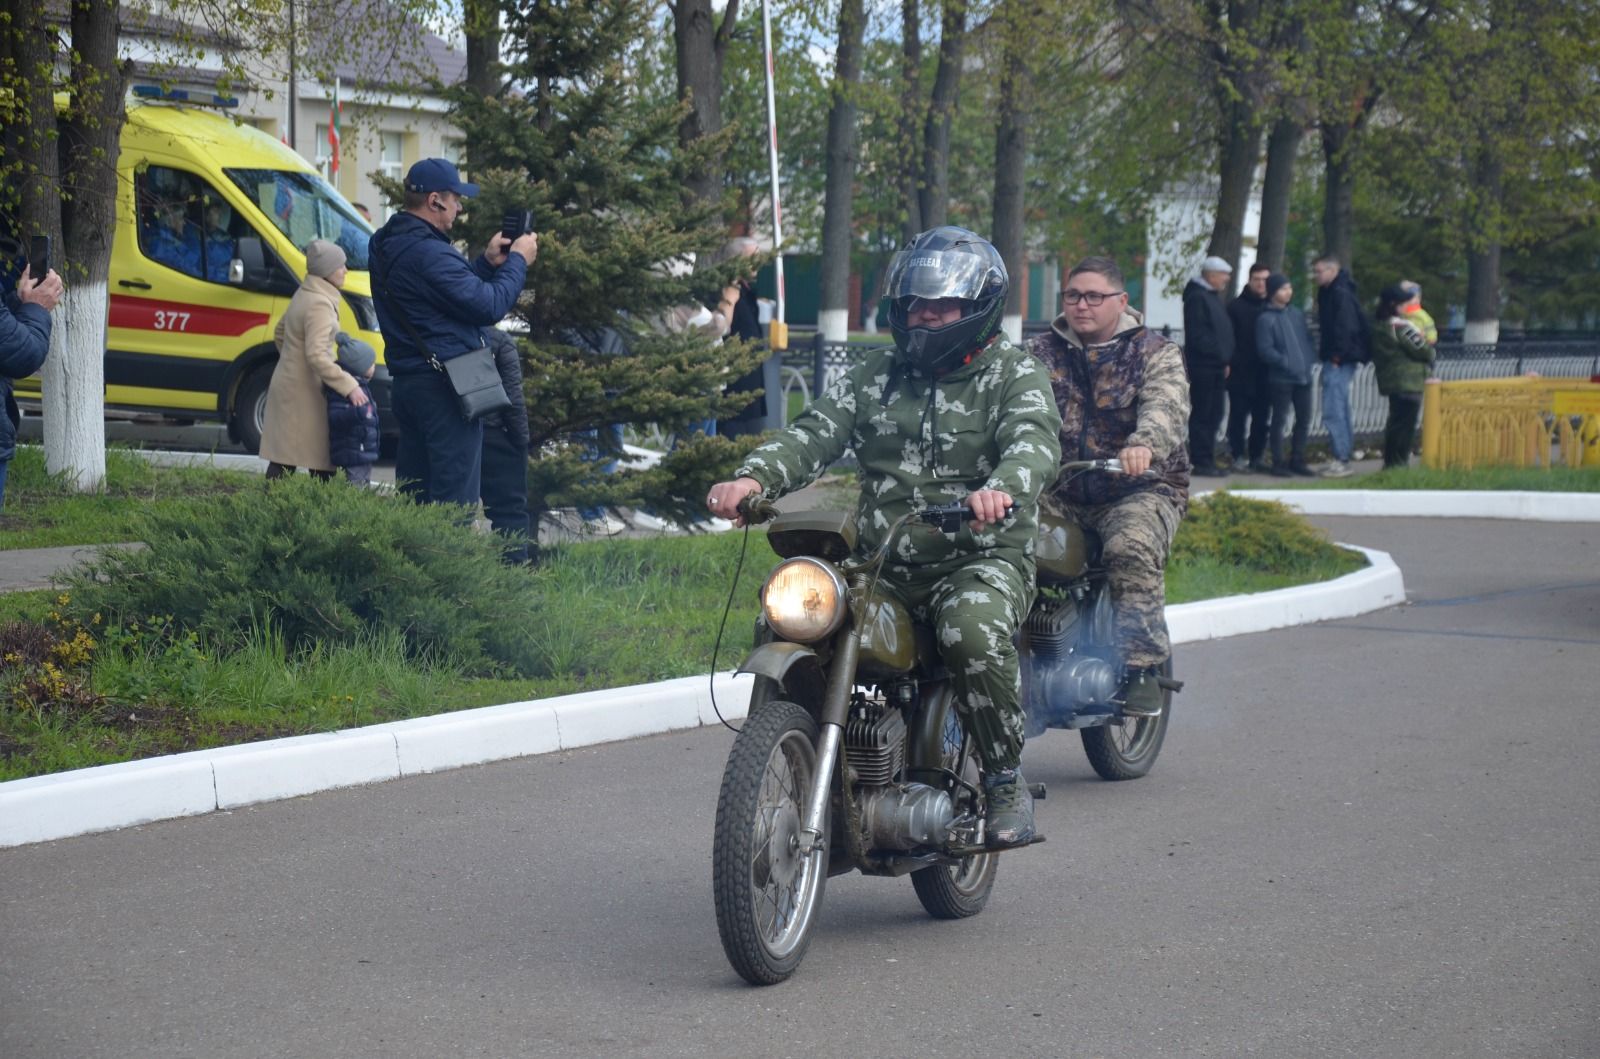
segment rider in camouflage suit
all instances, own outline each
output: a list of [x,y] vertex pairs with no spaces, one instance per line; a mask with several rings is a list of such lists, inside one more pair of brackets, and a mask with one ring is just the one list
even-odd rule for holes
[[1141,314],[1128,308],[1122,275],[1110,259],[1091,257],[1070,271],[1064,293],[1065,308],[1048,333],[1030,342],[1030,351],[1050,369],[1056,402],[1062,414],[1061,440],[1065,460],[1120,458],[1127,475],[1091,472],[1058,480],[1046,500],[1099,536],[1113,608],[1118,645],[1127,671],[1124,712],[1136,716],[1158,716],[1164,701],[1157,677],[1171,650],[1164,614],[1164,568],[1177,527],[1187,507],[1190,465],[1186,444],[1190,397],[1180,349],[1170,340],[1143,327]]
[[916,524],[897,533],[883,571],[883,584],[903,599],[917,620],[931,624],[954,681],[964,722],[975,741],[990,792],[987,837],[995,846],[1027,842],[1033,835],[1032,805],[1019,769],[1023,737],[1015,634],[1033,599],[1038,498],[1058,470],[1060,420],[1041,364],[997,333],[1008,285],[1003,262],[988,242],[963,228],[943,227],[922,234],[892,263],[886,286],[896,350],[869,352],[779,436],[753,450],[735,481],[714,486],[707,505],[714,515],[731,516],[740,498],[757,489],[775,496],[806,486],[849,449],[854,450],[862,476],[857,508],[858,552],[868,555],[880,546],[889,527],[905,513],[957,500],[969,504],[979,519],[952,534]]

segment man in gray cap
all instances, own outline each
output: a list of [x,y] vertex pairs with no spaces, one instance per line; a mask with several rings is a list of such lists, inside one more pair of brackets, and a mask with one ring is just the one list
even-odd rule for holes
[[1227,378],[1235,344],[1233,329],[1222,294],[1229,284],[1233,266],[1218,256],[1209,256],[1202,264],[1198,275],[1190,280],[1183,293],[1184,357],[1190,390],[1189,454],[1193,464],[1192,474],[1199,476],[1220,476],[1226,474],[1215,463],[1215,445],[1225,408]]

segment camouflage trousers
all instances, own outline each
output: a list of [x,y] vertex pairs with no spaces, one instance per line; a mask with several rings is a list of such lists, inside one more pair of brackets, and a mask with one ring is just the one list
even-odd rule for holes
[[978,559],[954,571],[937,575],[901,574],[895,578],[894,591],[907,605],[916,621],[933,627],[943,662],[952,674],[959,714],[986,771],[1018,767],[1024,739],[1019,666],[1014,637],[1031,604],[1034,588],[1033,577],[1003,559]]
[[1179,510],[1170,500],[1153,492],[1137,492],[1114,503],[1071,508],[1071,517],[1101,538],[1102,566],[1106,569],[1117,645],[1127,667],[1157,668],[1171,655],[1170,641],[1164,615],[1164,569],[1180,519]]

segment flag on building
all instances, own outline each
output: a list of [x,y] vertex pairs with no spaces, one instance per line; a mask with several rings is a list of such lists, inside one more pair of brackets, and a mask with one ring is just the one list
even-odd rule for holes
[[339,98],[339,79],[336,78],[330,111],[328,127],[329,161],[328,175],[331,182],[336,180],[340,166],[341,143],[340,132],[340,117],[342,108]]

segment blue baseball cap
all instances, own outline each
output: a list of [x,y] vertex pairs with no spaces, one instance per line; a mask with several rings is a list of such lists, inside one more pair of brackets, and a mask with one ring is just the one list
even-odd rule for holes
[[416,193],[451,192],[466,197],[476,196],[479,189],[477,184],[462,182],[457,167],[445,159],[431,158],[416,162],[408,171],[405,181],[405,190]]

